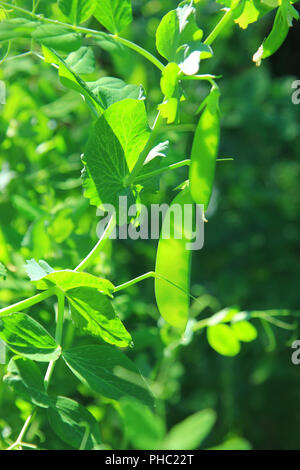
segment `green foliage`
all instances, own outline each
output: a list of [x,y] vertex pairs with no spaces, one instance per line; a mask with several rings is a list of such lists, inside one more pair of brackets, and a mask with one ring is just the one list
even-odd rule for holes
[[[171,1],[141,2],[136,8],[134,23],[130,0],[23,1],[8,6],[0,1],[0,79],[6,86],[0,105],[0,304],[0,360],[4,386],[0,385],[0,448],[25,448],[24,434],[39,447],[84,449],[109,448],[188,450],[206,447],[217,449],[248,449],[252,446],[242,437],[262,396],[256,393],[273,373],[275,346],[291,339],[283,335],[293,333],[297,323],[282,321],[281,317],[297,316],[297,289],[282,280],[284,265],[298,279],[289,250],[297,252],[298,167],[294,142],[299,132],[295,110],[289,107],[290,97],[287,83],[271,80],[265,67],[253,74],[248,56],[263,39],[259,29],[263,22],[250,26],[273,10],[275,14],[273,28],[252,59],[258,64],[278,51],[298,14],[290,0],[219,0],[214,6],[205,1],[183,1],[175,8]],[[109,204],[117,208],[120,195],[126,199],[127,206],[172,201],[164,219],[157,250],[152,242],[108,240],[110,231],[130,222],[138,232],[141,215],[127,219],[121,210],[111,221],[103,237],[97,241],[95,209]],[[195,226],[184,231],[172,211],[177,204],[182,211],[187,204],[195,216],[195,204],[203,204],[208,223],[207,248],[198,254],[188,249]],[[284,227],[282,234],[288,249],[276,259],[275,271],[266,262],[258,268],[248,251],[260,244],[267,226],[271,228],[268,239],[273,254],[282,252],[272,243],[279,226]],[[219,153],[242,154],[242,159],[220,165],[217,182],[214,177]],[[280,273],[279,289],[264,287],[277,269]],[[139,290],[134,284],[154,277],[156,305],[150,283]],[[141,266],[153,266],[156,251],[156,269],[140,276]],[[251,350],[253,371],[241,366]],[[247,263],[241,273],[239,263],[245,246]],[[212,13],[221,11],[220,5],[227,8],[218,23]],[[259,429],[265,429],[264,422],[248,435],[255,441]],[[154,54],[154,38],[163,63]],[[270,206],[274,211],[268,226],[266,219]],[[15,430],[24,420],[25,424],[18,438]],[[249,409],[241,408],[240,392]],[[263,205],[265,191],[269,191],[266,209]],[[272,134],[274,142],[267,142],[265,134]],[[201,341],[201,333],[206,329],[207,341]],[[189,180],[183,166],[190,165]],[[241,426],[241,413],[249,414]],[[174,199],[172,192],[176,187],[179,192]],[[269,354],[262,354],[262,344]],[[279,162],[272,159],[281,153]]]

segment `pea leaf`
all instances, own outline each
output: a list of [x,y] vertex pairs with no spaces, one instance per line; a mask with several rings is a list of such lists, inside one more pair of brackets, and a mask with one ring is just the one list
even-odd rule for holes
[[120,32],[129,24],[132,22],[132,15],[131,0],[96,0],[96,9],[94,13],[95,18],[110,32],[116,34]]
[[103,77],[94,82],[87,82],[87,85],[94,95],[98,97],[101,102],[104,109],[106,109],[110,106],[118,101],[121,101],[128,98],[132,99],[141,100],[145,99],[144,90],[142,86],[127,84],[122,80],[117,78],[111,77]]
[[133,204],[137,196],[133,187],[126,187],[126,180],[136,163],[141,152],[144,148],[149,138],[149,130],[145,108],[143,101],[137,100],[127,99],[113,104],[103,113],[95,124],[92,130],[83,159],[85,166],[83,174],[83,185],[85,189],[85,196],[90,199],[91,204],[98,206],[105,204],[112,204],[117,210],[119,201],[119,196],[124,195],[128,196],[128,205]]
[[238,322],[233,322],[231,326],[232,329],[239,340],[245,342],[250,342],[256,339],[257,337],[257,331],[256,329],[250,322],[246,321],[240,321]]
[[21,396],[24,400],[28,401],[37,406],[47,408],[51,405],[51,400],[45,391],[43,378],[40,370],[36,363],[29,359],[15,356],[17,357],[12,358],[8,365],[7,374],[3,377],[4,382],[12,388],[17,395]]
[[153,397],[145,381],[136,366],[122,352],[115,348],[110,346],[89,345],[71,349],[64,352],[63,357],[66,363],[79,380],[88,386],[93,390],[111,399],[118,400],[123,397],[133,397],[148,405],[153,405]]
[[64,270],[60,271],[53,271],[49,274],[44,274],[43,277],[36,279],[31,279],[37,288],[42,290],[47,289],[50,287],[56,286],[64,292],[66,293],[70,290],[76,288],[83,287],[87,287],[95,289],[107,295],[111,295],[114,289],[113,284],[109,281],[105,279],[97,277],[88,273],[69,270]]
[[179,6],[176,10],[172,10],[165,15],[157,29],[156,36],[156,45],[158,52],[170,62],[174,62],[178,64],[181,71],[187,75],[193,75],[199,71],[200,59],[208,58],[212,56],[212,48],[200,42],[204,32],[198,28],[196,21],[196,11],[191,2]]
[[35,259],[31,259],[26,261],[25,270],[31,281],[36,281],[42,278],[52,272],[54,272],[54,270],[47,262],[43,260],[39,260],[37,263]]
[[169,432],[163,442],[162,448],[166,450],[193,450],[198,448],[210,432],[214,425],[216,420],[216,415],[214,411],[210,409],[205,409],[190,416],[183,421],[174,426]]
[[240,350],[240,345],[239,341],[232,328],[225,324],[220,324],[216,325],[207,327],[207,338],[208,342],[213,349],[217,352],[222,355],[229,356],[234,356],[238,354]]
[[172,211],[176,206],[180,211],[185,204],[193,204],[190,195],[188,187],[187,189],[179,193],[172,202],[165,216],[162,227],[162,231],[158,246],[156,258],[156,273],[163,279],[155,279],[155,292],[157,305],[161,315],[166,322],[183,332],[187,323],[189,312],[189,294],[190,272],[191,251],[186,249],[186,242],[191,239],[183,228],[183,213],[177,217],[171,217]]
[[179,46],[195,40],[200,41],[204,33],[198,27],[196,23],[195,10],[191,3],[179,6],[176,10],[172,10],[165,15],[158,26],[156,34],[156,46],[159,53],[170,62],[172,61],[176,62],[176,54]]
[[194,201],[198,204],[203,204],[206,212],[210,200],[214,179],[217,154],[218,154],[220,127],[218,106],[220,93],[217,89],[214,89],[207,98],[206,106],[199,120],[196,130],[192,147],[190,171],[189,171],[191,194]]
[[75,401],[65,397],[60,396],[55,399],[52,405],[47,411],[49,422],[54,432],[65,442],[74,448],[79,450],[88,430],[88,437],[85,447],[86,451],[92,449],[101,443],[101,439],[99,429],[97,422],[91,413],[85,408]]
[[86,21],[93,15],[96,5],[95,0],[58,0],[58,5],[60,9],[66,17],[73,25],[77,25],[82,23]]
[[126,436],[133,445],[135,449],[148,450],[161,449],[161,442],[165,434],[164,424],[159,416],[154,414],[149,408],[135,399],[129,398],[121,398],[121,406]]
[[66,296],[72,308],[71,312],[73,321],[82,333],[89,334],[101,338],[105,341],[120,347],[126,347],[132,344],[132,340],[130,335],[116,314],[110,300],[104,295],[93,288],[87,287],[79,287],[67,291]]
[[92,74],[95,70],[95,58],[92,47],[82,47],[76,51],[70,53],[65,61],[66,65],[76,74]]
[[35,29],[32,33],[32,36],[36,41],[45,46],[63,52],[68,53],[80,48],[81,44],[81,37],[78,33],[74,32],[68,28],[63,26],[52,24],[42,24]]
[[[79,75],[74,72],[63,58],[59,56],[59,54],[52,49],[50,49],[43,47],[44,54],[46,62],[51,63],[58,65],[59,71],[59,76],[61,81],[63,85],[70,89],[74,90],[82,94],[88,101],[94,109],[96,114],[100,114],[104,107],[101,101],[92,91],[85,82],[81,79]],[[74,67],[74,55],[73,60],[69,59],[69,63],[72,63]]]
[[6,41],[10,39],[21,38],[30,38],[31,34],[37,27],[39,23],[21,18],[15,18],[13,19],[5,20],[1,22],[0,35],[0,41]]
[[49,334],[42,325],[27,315],[22,313],[16,313],[8,315],[0,316],[0,337],[12,351],[30,359],[42,362],[47,362],[58,359],[61,353],[61,348]]

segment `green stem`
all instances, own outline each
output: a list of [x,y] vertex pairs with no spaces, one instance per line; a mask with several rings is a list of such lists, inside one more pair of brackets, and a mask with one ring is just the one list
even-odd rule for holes
[[25,422],[16,440],[12,445],[7,448],[7,450],[12,450],[22,444],[22,440],[30,424],[35,412],[35,409],[28,417]]
[[224,16],[222,18],[218,23],[211,33],[209,35],[204,42],[204,44],[209,45],[211,45],[223,29],[228,23],[232,18],[232,12],[229,8],[224,8],[225,12]]
[[156,273],[152,271],[137,277],[120,285],[115,287],[114,292],[117,292],[132,286],[133,285],[149,278],[154,278],[156,277]]
[[135,178],[134,182],[138,182],[160,174],[165,172],[169,170],[174,170],[183,166],[191,165],[190,164],[191,160],[189,159],[187,159],[180,162],[173,164],[167,166],[153,171],[142,175]]
[[149,52],[138,45],[124,38],[122,38],[116,35],[108,35],[118,42],[133,50],[138,53],[149,61],[153,63],[160,71],[163,71],[165,67],[163,63],[159,61],[156,57]]
[[45,23],[59,25],[77,32],[85,34],[97,38],[102,38],[105,36],[110,38],[120,43],[134,51],[138,53],[149,61],[154,65],[161,71],[164,69],[164,65],[153,55],[149,52],[136,44],[126,39],[113,34],[110,34],[83,27],[72,25],[71,24],[50,19],[29,11],[20,7],[4,2],[0,2],[1,5],[9,9],[12,9],[21,13],[26,14],[37,20]]
[[[181,167],[190,165],[191,161],[190,159],[187,159],[174,164],[172,164],[167,166],[153,171],[136,177],[133,182],[138,182],[143,181],[149,178],[163,173],[169,170],[174,170]],[[226,161],[233,161],[234,159],[230,157],[226,157],[224,158],[220,158],[216,159],[217,162]]]
[[56,287],[49,289],[46,291],[31,297],[27,299],[14,304],[8,307],[6,307],[0,310],[0,316],[3,315],[7,315],[13,313],[15,313],[28,308],[52,296],[56,294]]
[[75,269],[75,271],[81,272],[82,271],[98,256],[102,248],[104,243],[109,237],[115,227],[116,223],[115,215],[113,215],[110,220],[102,236],[94,247],[86,257]]

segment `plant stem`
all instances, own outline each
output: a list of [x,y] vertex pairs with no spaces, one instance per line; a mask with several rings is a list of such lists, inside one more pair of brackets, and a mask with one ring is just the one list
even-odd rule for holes
[[94,247],[86,257],[75,269],[75,271],[81,272],[82,271],[98,256],[101,250],[104,243],[109,237],[115,227],[116,223],[115,215],[113,215],[110,220],[102,236]]
[[11,313],[15,313],[28,308],[52,296],[56,293],[56,287],[49,289],[46,291],[39,294],[33,296],[27,299],[14,304],[10,306],[4,308],[0,310],[0,316],[3,315],[7,315]]
[[232,11],[228,8],[224,8],[225,13],[221,20],[219,21],[213,30],[209,35],[204,42],[204,44],[209,45],[211,45],[223,29],[228,23],[232,18]]
[[124,38],[122,38],[116,35],[108,35],[111,37],[118,42],[119,42],[124,45],[138,53],[144,57],[149,61],[152,62],[161,72],[165,68],[164,64],[162,62],[149,52],[138,45]]
[[137,182],[142,181],[156,175],[158,175],[165,172],[166,171],[170,170],[174,170],[183,166],[191,165],[190,164],[191,160],[189,159],[187,159],[180,162],[173,164],[167,166],[153,171],[137,177],[135,178],[134,182]]
[[138,53],[149,61],[154,65],[161,71],[164,69],[164,64],[159,61],[156,57],[149,52],[138,45],[126,39],[113,34],[106,33],[88,28],[72,25],[68,23],[62,22],[55,20],[49,19],[35,13],[14,5],[4,2],[0,2],[1,5],[7,8],[12,9],[21,13],[26,14],[37,20],[45,23],[59,25],[73,30],[74,31],[95,37],[99,37],[103,38],[105,36],[110,38],[116,41],[133,50]]
[[149,272],[135,278],[120,285],[115,287],[114,292],[117,292],[132,286],[133,285],[146,279],[156,277],[156,273],[152,271]]
[[27,418],[20,432],[18,437],[14,443],[6,449],[8,450],[12,450],[16,447],[20,445],[21,445],[22,440],[27,430],[34,415],[35,411],[34,409],[33,411]]

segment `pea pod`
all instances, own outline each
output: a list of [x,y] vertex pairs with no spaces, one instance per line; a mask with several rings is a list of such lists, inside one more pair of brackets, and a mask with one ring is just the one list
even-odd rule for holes
[[261,63],[261,60],[269,57],[275,53],[280,47],[286,39],[290,26],[292,26],[292,19],[294,18],[299,19],[299,14],[290,3],[289,0],[282,0],[281,4],[277,11],[271,32],[270,33],[253,57],[253,60],[258,67]]
[[220,91],[215,87],[206,99],[205,108],[198,122],[192,147],[190,170],[190,185],[191,195],[196,204],[204,204],[204,212],[207,209],[211,196],[215,173],[216,159],[218,151],[220,134],[219,101]]
[[[190,274],[191,251],[186,249],[186,245],[190,240],[187,230],[182,229],[183,223],[178,225],[178,217],[169,217],[176,206],[181,207],[182,213],[185,205],[189,204],[190,209],[193,203],[188,187],[177,195],[172,202],[165,216],[158,246],[156,261],[156,273],[158,277],[155,280],[155,292],[157,305],[161,315],[167,323],[178,329],[181,333],[184,331],[187,323],[189,312],[189,296]],[[170,236],[163,238],[163,233],[167,233],[167,224],[170,219]],[[181,221],[184,218],[182,214]],[[183,238],[179,239],[180,235]]]

